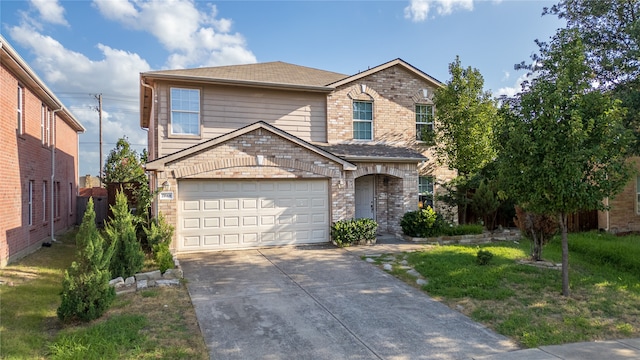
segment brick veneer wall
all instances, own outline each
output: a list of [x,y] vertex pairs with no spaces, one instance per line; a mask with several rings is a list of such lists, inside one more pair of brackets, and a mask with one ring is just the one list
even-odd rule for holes
[[[0,181],[0,210],[0,267],[39,248],[42,242],[48,240],[51,235],[50,215],[51,207],[51,147],[42,145],[40,125],[42,101],[29,87],[24,86],[23,96],[24,102],[23,116],[24,130],[22,134],[17,134],[17,89],[19,82],[18,77],[2,65],[0,69],[0,142],[0,167],[2,171],[2,181]],[[64,230],[75,223],[75,199],[77,191],[77,133],[58,117],[53,134],[56,138],[56,167],[55,182],[60,182],[59,199],[59,217],[54,218],[54,229],[56,233]],[[28,188],[30,179],[33,183],[33,224],[28,226]],[[43,182],[47,183],[46,218],[43,210]]]
[[[610,210],[608,215],[609,226],[608,230],[614,233],[631,231],[636,232],[640,231],[640,216],[637,207],[637,185],[636,174],[629,179],[622,192],[617,195],[613,198],[609,199]],[[607,225],[607,216],[606,212],[601,212],[598,217],[599,221],[599,228],[606,229]],[[635,169],[640,169],[640,157],[635,157],[628,160],[635,165]]]
[[[262,129],[258,129],[230,140],[216,146],[166,165],[166,171],[160,174],[158,182],[161,184],[168,181],[172,189],[178,189],[173,201],[159,201],[159,209],[165,216],[168,222],[174,224],[178,230],[177,217],[177,207],[179,195],[178,179],[264,179],[327,178],[331,180],[331,216],[332,222],[346,217],[344,210],[348,199],[346,188],[340,180],[344,175],[341,165],[301,147],[270,132]],[[258,155],[263,156],[262,165],[258,165]],[[174,238],[174,249],[176,243]]]
[[[456,177],[457,173],[446,166],[436,162],[433,150],[416,141],[415,104],[433,104],[432,98],[436,85],[419,78],[401,66],[397,65],[361,79],[354,83],[345,84],[329,95],[327,101],[328,143],[354,142],[352,128],[352,102],[356,100],[373,101],[373,142],[379,142],[391,144],[399,144],[417,149],[422,149],[422,153],[430,160],[413,169],[418,171],[421,176],[431,176],[435,178],[434,194],[440,194],[444,192],[444,188],[438,184],[447,182]],[[406,178],[404,183],[407,188],[414,185],[415,191],[411,189],[411,195],[416,197],[409,200],[411,210],[417,207],[417,177],[412,174],[413,178]],[[455,214],[457,209],[447,209],[444,203],[437,201],[434,205],[436,211],[444,213],[449,211]],[[457,222],[457,216],[449,215],[450,220]],[[427,97],[424,97],[423,89],[427,89]],[[414,178],[416,183],[409,185]]]

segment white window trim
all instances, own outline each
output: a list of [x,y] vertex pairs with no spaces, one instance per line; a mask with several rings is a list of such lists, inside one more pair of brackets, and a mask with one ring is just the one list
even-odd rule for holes
[[[371,101],[354,100],[352,104],[352,132],[355,123],[370,123],[371,125],[371,137],[367,139],[356,139],[355,136],[355,132],[352,137],[354,141],[372,141],[374,138],[374,128],[373,124],[374,120],[374,105],[372,101]],[[367,103],[371,104],[371,120],[369,120],[357,119],[353,118],[353,104],[355,104],[356,103]]]
[[[435,191],[435,177],[431,176],[419,176],[418,181],[418,196],[429,196],[431,199],[432,204],[435,205],[434,193]],[[421,187],[420,180],[423,179],[430,179],[431,187],[431,192],[421,192]],[[424,205],[423,203],[423,207],[424,209]]]
[[41,107],[41,140],[43,147],[45,144],[45,124],[46,114],[47,110],[45,104],[43,103]]
[[[201,138],[202,126],[202,91],[200,88],[178,87],[169,87],[169,113],[170,121],[169,128],[170,126],[169,135],[171,137],[182,137]],[[174,110],[171,105],[172,101],[172,92],[174,89],[183,90],[190,90],[198,92],[199,104],[199,108],[197,112],[184,110]],[[174,132],[173,123],[173,116],[174,112],[187,113],[196,113],[198,116],[198,134],[186,133],[178,133]]]
[[47,222],[47,182],[45,181],[43,181],[42,191],[43,219],[42,221],[45,223]]
[[24,87],[19,84],[17,88],[17,126],[18,134],[22,135],[23,133],[24,135],[24,124],[23,122],[24,116],[23,117],[24,112]]
[[33,180],[29,180],[28,185],[28,220],[28,224],[29,226],[33,225],[33,198],[34,182]]
[[[433,120],[435,115],[434,106],[429,104],[416,103],[414,109],[415,109],[416,125],[416,141],[421,142],[426,142],[423,140],[419,140],[418,137],[418,125],[425,125],[429,126],[430,125],[432,130],[433,130],[434,124]],[[418,106],[430,107],[431,109],[431,121],[429,122],[419,122],[418,119],[418,114],[417,110]]]

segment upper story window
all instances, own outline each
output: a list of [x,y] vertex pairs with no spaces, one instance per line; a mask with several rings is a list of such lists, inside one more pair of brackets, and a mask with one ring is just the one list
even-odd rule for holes
[[421,141],[428,142],[432,142],[433,126],[433,122],[434,114],[432,105],[417,104],[415,105],[416,127],[416,140]]
[[180,135],[200,135],[200,89],[171,88],[171,134]]
[[17,128],[18,134],[23,134],[24,132],[24,125],[23,121],[24,117],[23,118],[24,108],[24,99],[23,94],[24,88],[20,85],[18,85],[17,90]]
[[357,101],[353,101],[353,138],[359,140],[373,140],[373,133],[372,129],[373,121],[372,102]]
[[41,106],[41,141],[44,146],[45,143],[45,127],[46,111],[46,107],[44,103]]
[[420,176],[419,179],[418,189],[419,197],[419,207],[424,208],[428,206],[433,207],[433,194],[434,178],[430,176]]

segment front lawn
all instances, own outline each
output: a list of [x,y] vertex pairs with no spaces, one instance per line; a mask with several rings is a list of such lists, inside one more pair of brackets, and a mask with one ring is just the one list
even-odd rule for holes
[[[595,233],[570,234],[570,273],[571,297],[561,297],[561,275],[559,270],[545,269],[516,263],[517,259],[527,259],[529,252],[529,241],[524,239],[519,243],[507,242],[468,246],[435,246],[426,251],[397,255],[392,272],[397,276],[415,284],[415,279],[408,275],[399,262],[404,259],[428,280],[428,284],[421,286],[429,295],[527,347],[576,342],[635,337],[640,336],[640,271],[634,271],[640,263],[640,236],[615,237],[611,235]],[[561,259],[560,239],[556,238],[542,250],[544,258],[559,263]],[[494,256],[488,265],[477,265],[476,256],[479,249],[489,250]]]
[[51,248],[43,248],[18,262],[0,270],[0,357],[4,359],[171,359],[208,359],[208,354],[198,326],[186,287],[168,288],[155,288],[135,293],[119,295],[110,309],[102,318],[86,324],[63,325],[56,316],[56,309],[60,305],[63,273],[75,256],[75,230],[58,238]]

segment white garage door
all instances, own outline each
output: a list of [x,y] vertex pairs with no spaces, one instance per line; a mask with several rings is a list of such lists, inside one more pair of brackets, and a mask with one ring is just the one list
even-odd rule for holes
[[298,179],[292,180],[181,180],[178,185],[178,252],[220,249],[244,248],[261,246],[325,242],[329,241],[329,201],[327,180],[317,180]]

